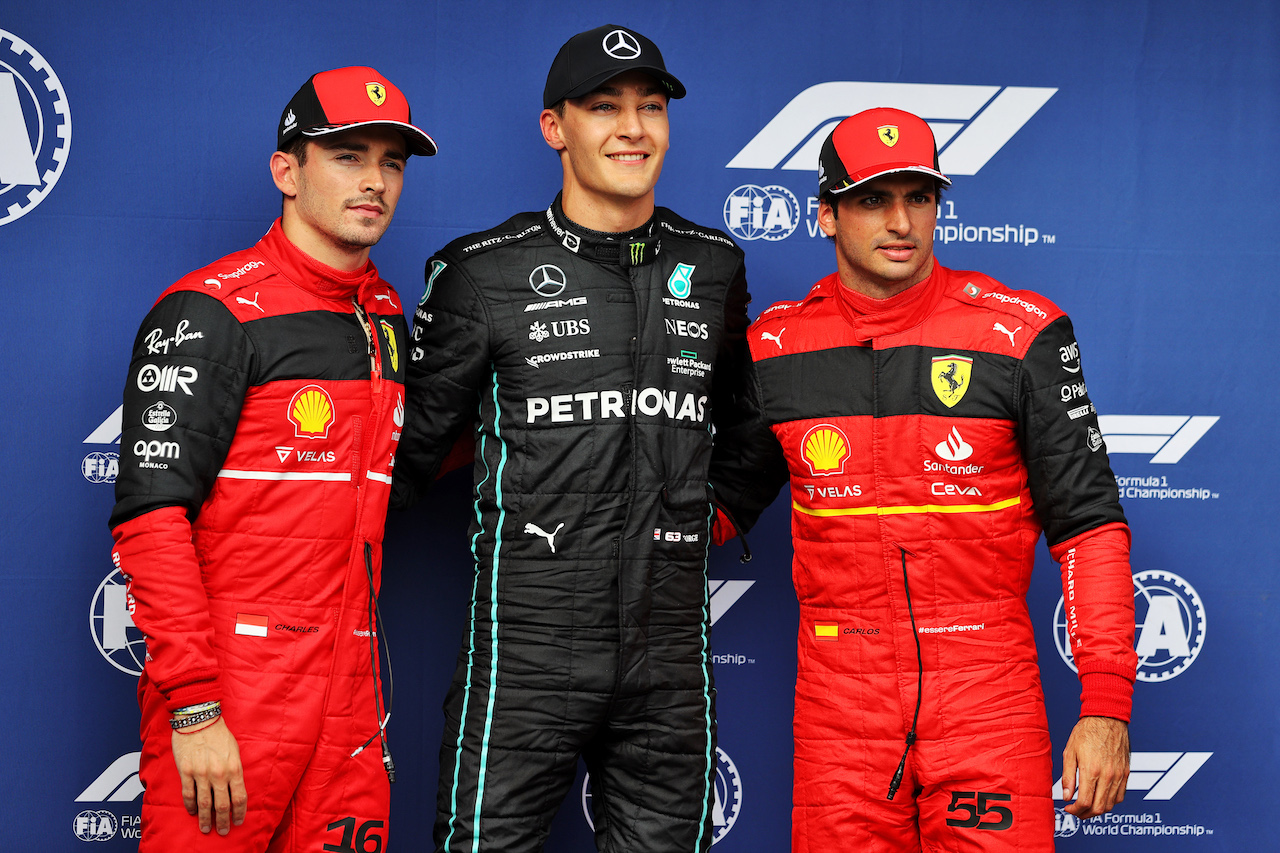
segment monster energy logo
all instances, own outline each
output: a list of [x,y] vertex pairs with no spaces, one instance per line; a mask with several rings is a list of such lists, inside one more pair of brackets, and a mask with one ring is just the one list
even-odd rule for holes
[[632,266],[643,264],[647,243],[643,242],[633,242],[629,244],[630,254],[630,262]]

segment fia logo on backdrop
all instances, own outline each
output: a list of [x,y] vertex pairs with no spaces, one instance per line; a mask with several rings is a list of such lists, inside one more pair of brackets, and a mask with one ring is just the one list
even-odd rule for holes
[[35,49],[16,35],[0,29],[0,226],[13,222],[32,210],[46,198],[62,174],[71,145],[71,118],[65,91],[55,72]]

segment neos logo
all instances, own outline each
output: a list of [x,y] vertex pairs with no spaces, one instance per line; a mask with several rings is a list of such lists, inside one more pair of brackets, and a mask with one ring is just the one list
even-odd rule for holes
[[1056,88],[1033,87],[836,81],[810,86],[795,97],[728,162],[727,168],[775,170],[817,171],[820,146],[841,119],[863,110],[888,105],[917,114],[928,121],[938,145],[941,170],[949,176],[976,174],[1056,92]]
[[1100,415],[1098,419],[1109,455],[1125,453],[1132,454],[1153,454],[1149,462],[1153,464],[1176,464],[1207,432],[1219,420],[1219,416],[1153,415]]
[[36,50],[13,34],[0,29],[0,225],[10,223],[34,209],[54,187],[63,171],[71,144],[71,119],[65,91],[53,70]]
[[[1137,681],[1152,683],[1169,680],[1184,672],[1194,661],[1204,646],[1207,627],[1205,608],[1196,590],[1180,576],[1167,571],[1147,570],[1133,576],[1136,626],[1135,647],[1138,657]],[[1054,616],[1054,633],[1059,655],[1075,671],[1074,657],[1070,645],[1069,630],[1072,614],[1060,597]]]

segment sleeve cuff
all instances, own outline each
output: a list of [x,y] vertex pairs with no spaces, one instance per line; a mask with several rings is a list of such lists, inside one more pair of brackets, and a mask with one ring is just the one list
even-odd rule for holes
[[1082,674],[1080,678],[1082,687],[1080,716],[1097,716],[1113,718],[1128,723],[1131,719],[1133,682],[1123,676],[1101,672]]

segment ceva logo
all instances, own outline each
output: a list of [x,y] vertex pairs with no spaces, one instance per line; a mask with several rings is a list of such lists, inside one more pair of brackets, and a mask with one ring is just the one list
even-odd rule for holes
[[950,176],[976,174],[1058,90],[1054,88],[1002,86],[835,81],[813,85],[796,96],[727,163],[727,168],[745,169],[815,171],[818,167],[818,156],[822,143],[841,119],[866,109],[889,105],[923,117],[932,129],[939,148],[941,171]]

